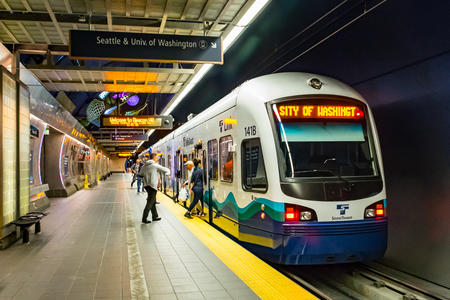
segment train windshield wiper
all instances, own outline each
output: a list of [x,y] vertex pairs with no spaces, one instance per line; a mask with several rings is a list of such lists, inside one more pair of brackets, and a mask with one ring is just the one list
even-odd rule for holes
[[305,170],[295,171],[294,174],[297,175],[305,174],[312,173],[310,174],[319,173],[324,173],[335,177],[347,184],[346,188],[351,188],[355,185],[349,181],[341,176],[340,172],[337,173],[332,170],[328,169],[308,169],[310,170]]
[[297,175],[305,174],[310,173],[314,174],[315,173],[324,173],[332,176],[336,176],[336,175],[332,170],[326,169],[310,169],[308,170],[303,170],[295,171],[294,174]]

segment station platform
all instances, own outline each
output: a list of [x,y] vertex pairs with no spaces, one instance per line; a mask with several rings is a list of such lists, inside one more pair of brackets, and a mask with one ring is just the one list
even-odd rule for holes
[[32,236],[29,244],[17,243],[0,253],[0,300],[9,299],[292,299],[316,299],[311,294],[199,218],[187,219],[183,217],[185,209],[159,192],[157,209],[162,220],[148,224],[141,224],[141,216],[146,200],[146,193],[137,194],[136,187],[130,188],[131,174],[115,174],[93,189],[79,191],[70,197],[52,200],[51,207],[46,211],[50,214],[42,220],[42,234]]

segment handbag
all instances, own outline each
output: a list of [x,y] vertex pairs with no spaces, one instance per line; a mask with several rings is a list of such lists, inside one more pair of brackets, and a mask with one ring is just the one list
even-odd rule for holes
[[186,201],[187,199],[188,194],[186,188],[181,188],[180,192],[179,193],[179,199],[183,201]]

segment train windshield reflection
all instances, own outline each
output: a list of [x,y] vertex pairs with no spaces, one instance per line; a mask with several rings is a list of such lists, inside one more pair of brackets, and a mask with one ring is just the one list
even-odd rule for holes
[[277,125],[276,130],[282,154],[281,160],[282,168],[286,177],[294,178],[299,177],[319,177],[352,176],[371,176],[376,175],[375,160],[371,150],[364,120],[356,121],[342,121],[337,122],[332,120],[281,120],[276,118]]

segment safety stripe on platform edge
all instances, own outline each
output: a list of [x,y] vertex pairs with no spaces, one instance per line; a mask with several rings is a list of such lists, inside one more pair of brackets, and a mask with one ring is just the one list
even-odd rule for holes
[[135,226],[133,219],[132,210],[129,204],[130,200],[128,193],[124,193],[126,200],[124,204],[125,205],[126,221],[126,231],[128,256],[130,284],[131,296],[131,300],[145,300],[150,299],[144,271],[143,269],[142,260],[140,253]]
[[158,192],[158,197],[163,205],[172,213],[211,251],[254,292],[258,296],[263,299],[318,299],[300,286],[279,272],[235,242],[199,218],[188,219],[184,217],[185,209],[179,205],[175,204],[170,198]]

